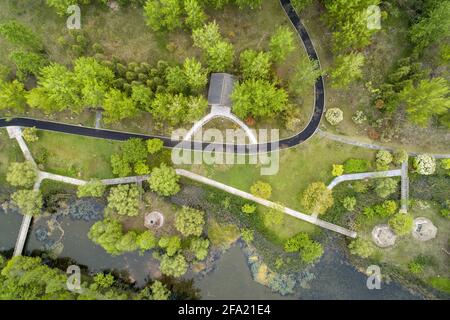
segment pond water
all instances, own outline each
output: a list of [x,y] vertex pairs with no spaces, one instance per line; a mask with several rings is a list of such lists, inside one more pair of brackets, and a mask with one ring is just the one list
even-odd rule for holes
[[[196,286],[200,288],[203,299],[348,299],[422,299],[419,295],[413,293],[396,283],[382,284],[380,290],[369,290],[366,286],[366,276],[358,271],[346,261],[345,255],[335,246],[327,246],[324,255],[320,261],[311,271],[316,277],[308,283],[309,288],[299,288],[294,295],[284,296],[274,293],[269,289],[253,281],[252,276],[246,261],[246,256],[237,244],[222,255],[217,264],[216,268],[206,276],[195,280]],[[26,255],[35,250],[43,250],[49,245],[61,239],[63,247],[58,257],[70,257],[80,265],[86,265],[91,271],[112,270],[127,274],[132,279],[136,281],[138,286],[145,284],[147,277],[159,277],[158,262],[148,253],[142,255],[130,253],[112,257],[86,237],[90,227],[96,220],[75,220],[68,215],[60,217],[50,237],[44,240],[39,237],[39,229],[49,230],[48,218],[42,218],[35,220],[29,233],[26,245]],[[0,247],[3,252],[14,247],[22,216],[16,212],[10,211],[6,213],[0,208]],[[63,237],[60,229],[58,224],[64,232]]]

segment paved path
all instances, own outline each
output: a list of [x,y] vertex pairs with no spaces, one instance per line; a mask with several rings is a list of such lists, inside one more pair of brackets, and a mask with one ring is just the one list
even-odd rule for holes
[[225,191],[229,193],[254,202],[258,203],[267,207],[278,209],[279,207],[285,213],[294,217],[302,220],[339,233],[349,237],[356,238],[357,234],[356,232],[347,229],[325,221],[321,220],[310,215],[305,214],[286,207],[280,207],[280,205],[265,199],[259,198],[251,194],[221,183],[199,175],[192,172],[181,169],[176,169],[177,174],[190,179]]
[[101,127],[102,115],[102,111],[98,110],[96,111],[95,122],[95,127],[96,129],[100,129]]
[[335,178],[332,181],[327,187],[330,190],[340,183],[345,181],[360,180],[370,178],[384,178],[388,177],[401,176],[402,174],[401,170],[399,169],[395,169],[397,170],[380,171],[372,172],[349,174],[342,175]]
[[[393,152],[395,149],[391,147],[383,146],[371,143],[367,143],[352,139],[344,136],[331,133],[318,129],[317,132],[318,135],[325,137],[329,139],[347,144],[365,148],[376,150],[385,150]],[[428,153],[436,158],[450,158],[450,154]],[[416,152],[407,152],[411,156],[416,156],[420,153]]]
[[249,138],[250,144],[257,144],[257,139],[253,131],[242,121],[231,112],[231,108],[227,107],[217,106],[211,106],[211,112],[201,119],[195,123],[192,127],[184,137],[183,140],[190,141],[196,132],[201,129],[204,125],[214,119],[218,118],[222,118],[227,119],[235,123],[241,127]]
[[22,135],[22,130],[20,127],[14,126],[9,126],[11,127],[7,127],[7,131],[10,138],[12,139],[16,139],[23,154],[25,159],[30,162],[36,167],[38,167],[37,166],[33,157],[30,152],[28,147],[25,142]]
[[407,160],[402,163],[401,172],[401,211],[406,213],[408,211],[409,191],[409,187],[408,166],[408,160]]

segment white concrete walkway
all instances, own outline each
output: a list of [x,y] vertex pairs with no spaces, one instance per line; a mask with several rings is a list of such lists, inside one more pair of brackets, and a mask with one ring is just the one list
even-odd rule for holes
[[326,187],[331,190],[332,189],[337,185],[345,181],[360,180],[370,178],[382,178],[400,176],[402,174],[400,168],[395,170],[382,171],[372,172],[359,173],[351,174],[347,174],[339,176],[333,179],[331,183]]
[[216,118],[224,118],[229,120],[235,123],[241,127],[244,131],[248,137],[251,144],[257,144],[257,139],[255,135],[251,129],[242,121],[232,113],[230,107],[214,106],[211,107],[211,112],[201,119],[195,123],[182,140],[187,141],[191,140],[195,133],[203,127],[207,123],[212,120]]

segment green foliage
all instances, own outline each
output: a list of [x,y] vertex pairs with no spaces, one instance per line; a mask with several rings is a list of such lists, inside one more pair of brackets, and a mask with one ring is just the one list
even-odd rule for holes
[[114,154],[112,155],[111,156],[111,165],[113,174],[114,174],[120,177],[125,177],[131,174],[131,168],[128,162],[124,160],[121,156]]
[[28,75],[32,75],[37,76],[41,68],[45,66],[47,62],[43,56],[37,53],[20,50],[18,50],[11,53],[9,57],[16,67],[16,75],[18,79],[24,81]]
[[262,79],[266,80],[270,77],[271,65],[271,54],[261,51],[258,52],[254,50],[249,49],[244,51],[240,54],[240,63],[243,79]]
[[299,251],[309,240],[310,242],[309,235],[306,233],[299,233],[294,236],[286,240],[284,244],[284,251],[290,253]]
[[300,97],[308,93],[306,92],[311,92],[316,81],[324,73],[319,67],[319,63],[315,60],[311,60],[306,56],[301,56],[300,60],[295,69],[295,71],[292,75],[289,80],[289,90],[296,95]]
[[343,207],[349,211],[354,211],[355,207],[357,202],[355,197],[351,196],[346,196],[348,197],[343,198],[342,203]]
[[125,233],[115,245],[116,249],[121,252],[129,252],[137,250],[139,247],[137,242],[138,236],[137,232],[133,231],[128,231],[130,232]]
[[36,168],[34,167],[33,163],[29,161],[18,163],[20,162],[13,162],[9,165],[6,177],[6,181],[13,186],[19,187],[23,187],[28,188],[33,186],[37,176]]
[[107,208],[120,215],[133,216],[139,215],[139,201],[140,191],[136,185],[129,185],[120,185],[111,188],[110,193],[108,197],[108,204]]
[[175,255],[181,247],[181,238],[175,235],[173,236],[164,236],[160,238],[158,244],[160,248],[165,249],[166,253],[167,256],[171,257]]
[[33,32],[31,28],[27,27],[16,21],[9,21],[4,23],[0,24],[0,36],[4,37],[7,41],[13,44],[26,48],[37,50],[41,50],[43,47],[41,39]]
[[102,273],[97,273],[94,277],[93,279],[96,286],[100,288],[109,288],[114,285],[115,280],[113,275],[109,273],[108,274]]
[[385,178],[381,179],[377,179],[376,182],[375,187],[375,191],[378,196],[382,198],[385,198],[397,191],[398,182],[396,179],[390,178]]
[[266,227],[270,227],[278,225],[280,225],[283,223],[285,214],[282,210],[283,209],[276,207],[278,208],[272,208],[268,211],[263,213],[263,220]]
[[393,158],[394,163],[399,165],[400,164],[408,160],[408,155],[407,151],[403,149],[398,149],[400,150],[395,151]]
[[238,117],[245,118],[248,116],[261,117],[270,117],[278,113],[283,111],[286,107],[288,100],[288,96],[284,89],[277,89],[274,84],[264,80],[250,79],[237,84],[234,88],[231,98],[233,102],[233,110]]
[[152,30],[157,31],[162,31],[164,30],[171,31],[182,26],[182,4],[180,0],[147,0],[144,6],[144,14],[146,18],[146,23]]
[[367,240],[365,240],[361,238],[358,238],[354,240],[348,245],[349,250],[350,248],[350,253],[354,255],[357,255],[363,258],[366,258],[372,255],[375,251],[375,249],[371,242]]
[[88,238],[105,249],[109,254],[113,255],[117,255],[123,253],[117,249],[116,245],[122,237],[122,226],[118,221],[108,218],[101,221],[96,222],[90,229],[88,234]]
[[79,198],[84,197],[102,197],[106,189],[106,187],[100,180],[94,179],[83,185],[78,186],[77,195]]
[[438,289],[447,293],[450,293],[450,278],[442,277],[433,277],[429,279],[429,282],[433,287]]
[[209,245],[210,243],[208,239],[197,238],[193,238],[190,242],[190,244],[189,248],[194,254],[196,259],[200,261],[205,259],[207,257]]
[[377,204],[371,207],[368,207],[364,208],[363,213],[366,217],[370,218],[377,217],[383,217],[383,218],[391,216],[395,214],[398,208],[396,201],[392,200],[386,200],[380,204]]
[[181,210],[178,211],[175,220],[175,226],[178,231],[182,234],[187,237],[192,235],[193,236],[200,236],[203,230],[204,222],[205,224],[204,216],[204,212],[185,206],[183,206]]
[[184,9],[186,13],[187,16],[185,20],[185,24],[191,29],[196,29],[201,27],[205,22],[207,18],[206,14],[205,13],[198,0],[184,0]]
[[22,135],[25,141],[31,143],[38,141],[39,139],[37,135],[37,131],[36,127],[27,127],[22,130]]
[[241,230],[241,236],[244,241],[248,244],[250,244],[254,239],[254,230],[249,229],[245,228]]
[[413,225],[413,218],[410,214],[404,213],[398,213],[388,220],[389,225],[398,236],[402,236],[408,234],[412,231]]
[[344,172],[347,173],[355,173],[366,172],[370,170],[371,166],[370,161],[362,159],[356,159],[352,158],[347,160],[344,163]]
[[147,143],[147,150],[149,154],[155,154],[159,152],[163,149],[163,141],[157,138],[155,138],[147,140],[146,145]]
[[143,161],[138,161],[134,166],[134,172],[138,175],[146,175],[150,173],[150,169],[148,165]]
[[270,51],[270,55],[274,62],[278,63],[282,62],[287,58],[288,54],[292,52],[295,49],[294,44],[294,39],[293,34],[289,27],[285,26],[279,26],[272,37],[270,39],[269,45]]
[[124,160],[131,164],[134,164],[141,161],[145,161],[147,158],[147,148],[146,144],[143,139],[135,138],[131,138],[126,140],[121,147],[122,156]]
[[124,119],[132,117],[136,115],[137,109],[133,99],[128,97],[127,95],[116,89],[112,89],[106,93],[103,105],[104,113],[103,111],[104,119],[105,123],[116,123]]
[[406,110],[409,120],[421,126],[426,127],[428,124],[431,117],[435,115],[442,115],[447,113],[450,108],[450,104],[448,100],[448,96],[450,93],[450,89],[447,80],[440,77],[422,80],[416,85],[410,82],[403,89],[399,94],[399,100],[404,102],[406,105]]
[[326,120],[332,125],[336,125],[342,121],[343,119],[343,112],[341,109],[337,108],[331,108],[326,110],[325,116]]
[[0,80],[0,110],[5,109],[10,109],[15,111],[19,111],[19,112],[24,110],[26,105],[24,85],[20,82],[16,80],[9,82],[4,82]]
[[332,79],[332,88],[346,88],[353,82],[358,79],[362,76],[362,68],[365,59],[362,53],[350,53],[346,55],[339,55],[335,60],[334,68],[330,71],[330,75]]
[[362,48],[370,44],[372,35],[376,32],[376,29],[371,29],[367,27],[369,17],[367,9],[370,5],[378,5],[381,0],[325,0],[325,6],[327,10],[325,18],[326,22],[333,32],[332,44],[334,53],[345,51],[349,49],[357,49]]
[[151,296],[152,300],[168,300],[171,294],[170,290],[162,283],[160,281],[156,280],[151,286]]
[[304,208],[309,211],[313,213],[317,213],[321,214],[325,213],[328,208],[332,207],[334,201],[331,190],[327,188],[323,182],[314,182],[309,185],[303,193],[301,199],[301,203]]
[[171,257],[167,255],[164,255],[161,260],[160,269],[161,273],[168,276],[179,277],[185,274],[188,266],[186,260],[183,255],[179,254],[175,255],[177,256]]
[[270,197],[272,193],[272,188],[270,184],[262,181],[257,181],[250,187],[250,191],[254,196],[266,199],[270,198]]
[[11,199],[17,206],[22,214],[25,215],[37,216],[41,214],[41,210],[43,206],[43,201],[41,193],[37,190],[20,190],[15,192],[11,195]]
[[166,73],[165,77],[167,84],[167,90],[172,93],[181,93],[186,91],[187,86],[185,76],[183,70],[179,66],[175,66],[173,67],[169,67],[166,69]]
[[249,214],[254,213],[256,210],[256,206],[253,204],[249,204],[248,203],[244,204],[241,208],[241,211],[244,213]]
[[435,158],[431,155],[427,154],[420,154],[413,159],[413,166],[416,172],[422,175],[431,175],[435,172],[436,168],[436,162]]
[[308,233],[300,233],[285,241],[284,248],[286,252],[298,252],[299,250],[302,262],[307,264],[315,262],[318,259],[323,255],[323,248],[321,244],[310,239]]
[[149,230],[147,230],[138,235],[137,240],[138,241],[136,241],[141,252],[143,252],[147,250],[149,250],[157,246],[158,241],[154,234]]
[[139,85],[133,84],[135,85],[131,85],[131,91],[132,89],[131,97],[132,101],[133,101],[135,106],[144,111],[150,111],[152,101],[153,97],[153,93],[151,89],[141,84]]
[[378,168],[384,168],[388,166],[393,160],[393,156],[392,155],[389,151],[385,150],[379,150],[376,154],[376,163]]
[[344,166],[342,165],[337,164],[333,164],[332,171],[332,176],[337,177],[337,176],[341,176],[344,172]]
[[207,76],[207,70],[203,68],[200,62],[199,62],[194,58],[188,58],[183,62],[183,68],[184,78],[188,87],[190,88],[192,92],[197,93],[202,91],[205,87],[208,81]]
[[166,165],[163,162],[160,167],[155,167],[152,171],[151,175],[148,181],[150,185],[151,190],[152,190],[160,195],[166,196],[170,196],[175,194],[179,192],[180,188],[178,183],[179,177],[173,168]]
[[187,123],[196,121],[204,113],[208,106],[207,100],[200,96],[196,97],[192,96],[186,97],[182,94],[178,94],[174,95],[169,93],[157,93],[151,107],[153,116],[156,121],[167,121],[170,125],[175,126],[181,123]]
[[423,273],[424,266],[419,263],[415,261],[410,261],[412,262],[408,263],[408,267],[407,265],[409,271],[414,274],[419,274]]

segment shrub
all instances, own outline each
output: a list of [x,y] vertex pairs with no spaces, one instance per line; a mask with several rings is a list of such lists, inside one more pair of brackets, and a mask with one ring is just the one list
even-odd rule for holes
[[398,181],[392,178],[385,178],[381,179],[377,179],[375,189],[376,194],[381,198],[385,198],[394,193],[397,189]]
[[332,207],[334,201],[331,190],[327,188],[323,182],[315,182],[310,184],[303,193],[301,199],[301,203],[305,209],[313,213],[317,213],[321,214],[325,213],[328,208]]
[[362,238],[358,238],[354,240],[348,245],[351,254],[357,255],[363,258],[366,258],[370,256],[374,253],[375,249],[371,242],[363,239]]
[[339,176],[343,174],[344,172],[344,166],[342,165],[337,164],[333,164],[332,171],[332,176]]
[[256,206],[253,204],[244,204],[241,209],[242,212],[248,214],[254,213],[256,210]]
[[430,155],[426,154],[421,154],[423,155],[419,155],[413,159],[413,165],[417,173],[424,175],[430,175],[434,173],[436,168],[436,162],[434,157]]
[[153,139],[151,139],[147,140],[147,149],[150,154],[154,154],[162,150],[163,146],[163,141],[159,139],[155,138]]
[[367,119],[366,115],[365,114],[362,110],[357,110],[353,116],[352,117],[353,122],[356,124],[360,124],[364,123]]
[[30,143],[38,141],[37,131],[36,127],[30,127],[23,129],[22,135],[25,141]]
[[342,200],[342,204],[346,210],[347,209],[349,211],[353,211],[355,209],[356,203],[356,198],[352,196],[347,196]]
[[186,260],[183,255],[179,254],[177,256],[171,257],[167,255],[164,255],[161,260],[160,269],[161,273],[168,276],[179,277],[185,274],[188,266]]
[[394,154],[394,163],[398,164],[398,165],[408,160],[408,155],[407,151],[403,149],[398,149]]
[[108,197],[108,209],[112,210],[119,215],[136,216],[139,214],[139,199],[140,193],[138,187],[135,185],[130,185],[126,184],[124,185],[120,185],[112,188]]
[[205,224],[204,216],[204,212],[191,208],[184,206],[179,212],[178,210],[175,220],[175,228],[185,236],[200,236],[203,230],[204,222]]
[[327,110],[325,116],[326,120],[332,125],[336,125],[342,121],[343,119],[343,112],[341,109],[337,108],[331,108]]
[[166,250],[166,255],[170,257],[176,254],[181,247],[181,240],[178,236],[174,235],[175,236],[165,236],[161,237],[158,243],[159,247]]
[[194,253],[196,259],[200,261],[205,259],[207,257],[209,245],[210,243],[208,239],[196,238],[195,238],[190,241],[190,245],[189,249]]
[[423,273],[424,267],[423,265],[416,261],[410,261],[412,262],[408,263],[408,269],[411,273],[415,274],[419,274]]
[[254,231],[250,229],[242,229],[241,234],[243,240],[248,244],[250,244],[254,239]]
[[387,166],[393,161],[393,157],[391,153],[389,151],[385,150],[381,150],[376,153],[376,160],[377,166],[383,167]]
[[270,198],[272,192],[272,188],[270,184],[261,181],[257,181],[251,186],[250,191],[254,196],[266,199]]
[[36,170],[32,162],[28,161],[18,163],[20,162],[14,162],[9,165],[6,177],[6,181],[13,186],[19,187],[23,187],[27,188],[32,187],[37,177]]
[[389,225],[394,231],[397,235],[402,236],[407,234],[411,232],[413,227],[413,218],[410,214],[404,213],[398,213],[392,217],[389,221]]
[[170,196],[175,194],[179,192],[180,188],[178,183],[179,177],[174,169],[162,163],[160,167],[157,167],[153,169],[148,181],[151,189],[160,195],[166,196]]
[[41,210],[43,206],[43,201],[42,196],[40,192],[36,190],[19,190],[11,195],[11,199],[17,206],[20,210],[20,214],[26,215],[37,216],[41,214]]
[[85,184],[86,185],[81,185],[79,186],[77,191],[77,195],[79,198],[84,197],[100,197],[104,194],[106,187],[100,180],[91,180],[91,181]]

